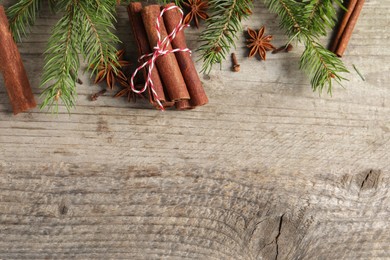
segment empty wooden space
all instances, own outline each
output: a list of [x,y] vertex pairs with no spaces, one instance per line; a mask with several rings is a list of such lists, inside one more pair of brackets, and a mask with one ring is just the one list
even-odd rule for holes
[[[389,86],[390,1],[367,0],[343,60],[350,71],[342,87],[334,85],[333,97],[312,92],[307,78],[298,68],[302,46],[298,44],[291,53],[267,54],[267,60],[247,59],[244,34],[238,35],[236,53],[241,66],[241,72],[232,72],[230,59],[215,67],[209,75],[200,75],[210,101],[208,105],[189,111],[157,111],[141,100],[134,103],[112,98],[113,91],[93,102],[88,98],[103,87],[93,85],[89,73],[79,72],[85,84],[78,86],[77,108],[69,115],[62,106],[58,115],[37,109],[13,117],[2,79],[0,88],[0,259],[371,259],[390,258],[390,90]],[[42,91],[38,88],[46,43],[52,26],[59,18],[48,11],[41,15],[28,37],[18,45],[37,100]],[[270,14],[261,2],[256,2],[253,17],[243,22],[243,27],[258,28],[264,24],[278,47],[287,41],[274,14]],[[127,58],[134,64],[137,58],[125,7],[118,9],[118,34],[124,43]],[[189,48],[197,49],[199,30],[189,28],[186,32]],[[364,76],[365,82],[353,68],[354,64]],[[4,1],[7,6],[13,1]]]

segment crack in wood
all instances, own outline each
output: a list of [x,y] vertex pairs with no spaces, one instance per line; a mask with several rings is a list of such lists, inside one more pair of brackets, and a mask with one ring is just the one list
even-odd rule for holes
[[275,236],[276,251],[275,260],[279,259],[278,258],[279,252],[279,247],[278,240],[281,234],[281,231],[283,222],[283,218],[285,214],[282,214],[280,218],[278,233],[276,237]]
[[357,182],[359,189],[359,196],[361,195],[360,193],[366,191],[372,190],[376,190],[378,187],[380,180],[381,174],[381,170],[377,170],[371,169],[365,173],[361,173],[360,175],[361,181],[359,182],[358,180]]
[[363,189],[365,185],[365,184],[370,176],[372,174],[373,170],[370,170],[366,175],[365,179],[363,180],[361,185],[360,190],[364,190]]

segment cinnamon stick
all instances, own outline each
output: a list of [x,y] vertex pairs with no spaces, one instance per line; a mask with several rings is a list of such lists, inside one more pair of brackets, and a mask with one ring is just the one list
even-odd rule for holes
[[331,49],[337,56],[342,57],[347,47],[349,41],[351,37],[361,11],[365,0],[350,0],[347,9],[348,10],[344,16],[340,25],[339,31],[336,35],[334,42],[332,45]]
[[[189,94],[184,80],[176,58],[174,53],[168,53],[156,59],[156,64],[160,74],[162,80],[167,91],[168,95],[172,101],[177,101],[181,100],[190,99],[190,95]],[[143,8],[142,12],[142,16],[145,28],[149,41],[150,47],[153,48],[157,45],[158,39],[155,23],[160,13],[160,5],[151,5]],[[163,21],[160,21],[160,27],[161,39],[163,39],[167,36],[167,32]],[[172,46],[169,44],[167,49],[172,51]]]
[[[189,104],[187,102],[183,102],[176,107],[179,109],[185,105],[185,109],[193,107],[204,105],[208,103],[208,99],[201,82],[193,61],[189,52],[176,52],[175,55],[178,62],[179,66],[187,87],[188,91],[190,95],[190,99]],[[173,31],[179,22],[181,18],[178,9],[171,9],[173,10],[166,11],[164,15],[164,22],[166,27],[169,32]],[[176,34],[176,36],[171,43],[172,43],[173,48],[177,48],[182,49],[187,48],[187,46],[184,31],[182,30]],[[167,7],[175,5],[172,3],[165,6]]]
[[336,35],[334,38],[330,48],[330,51],[335,52],[338,46],[340,39],[342,36],[349,19],[357,2],[357,0],[349,0],[348,3],[348,5],[346,7],[347,10],[343,16],[341,21],[338,27]]
[[[133,34],[138,46],[139,56],[151,53],[151,50],[149,46],[149,43],[145,29],[142,19],[141,13],[142,9],[142,4],[139,2],[134,2],[129,4],[127,9],[130,22],[132,26]],[[154,87],[161,103],[165,106],[164,103],[167,101],[164,93],[164,89],[161,81],[159,73],[156,67],[154,67],[151,73],[151,78],[153,82]],[[149,97],[150,101],[153,105],[157,107],[157,102],[154,97],[149,88]],[[146,67],[143,71],[144,79],[146,80],[148,75],[147,74],[147,70]]]
[[182,100],[175,103],[175,105],[176,109],[179,110],[189,110],[195,108],[195,106],[192,106],[190,100]]
[[11,32],[9,30],[8,20],[5,13],[4,7],[0,5],[0,70],[3,75],[5,85],[12,107],[14,115],[36,107],[36,104],[21,57],[16,44],[13,39]]

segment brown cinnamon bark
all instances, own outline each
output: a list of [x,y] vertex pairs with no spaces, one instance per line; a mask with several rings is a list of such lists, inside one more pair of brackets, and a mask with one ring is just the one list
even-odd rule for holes
[[[188,91],[190,95],[190,99],[189,103],[190,107],[194,107],[204,105],[208,103],[208,99],[203,87],[200,79],[191,56],[188,52],[176,52],[175,55],[178,62],[179,66],[187,87]],[[180,20],[180,15],[178,9],[173,9],[165,12],[164,17],[164,21],[167,31],[171,32],[176,27]],[[184,31],[182,29],[176,36],[172,42],[173,48],[178,48],[183,49],[187,47]],[[173,3],[166,5],[166,7],[173,6]],[[184,103],[178,106],[181,107],[186,104],[188,103]]]
[[340,39],[342,36],[349,19],[357,2],[357,0],[349,0],[348,3],[348,5],[346,7],[347,10],[343,16],[341,21],[338,27],[336,35],[334,39],[330,48],[330,51],[335,52],[339,44]]
[[[142,4],[139,2],[130,3],[127,9],[130,22],[132,26],[133,32],[134,37],[137,43],[139,52],[139,56],[151,53],[151,50],[149,46],[149,43],[145,29],[142,19],[141,13],[142,9]],[[151,73],[151,78],[153,82],[154,88],[155,89],[160,101],[165,107],[166,98],[164,92],[163,86],[161,81],[159,73],[155,66]],[[154,97],[149,88],[149,99],[152,104],[157,107],[157,103]],[[147,80],[147,70],[146,67],[143,71],[144,79]]]
[[188,110],[196,108],[194,107],[196,106],[192,106],[190,100],[182,100],[175,103],[175,105],[176,109],[179,110]]
[[[164,55],[157,58],[156,63],[158,69],[162,80],[167,91],[168,95],[172,101],[177,101],[181,100],[190,99],[190,95],[189,94],[184,80],[177,61],[175,56],[172,52]],[[150,47],[153,48],[157,45],[158,39],[156,28],[155,29],[156,20],[160,13],[160,5],[151,5],[143,8],[142,12],[142,16],[145,28],[149,41]],[[160,25],[161,39],[163,39],[167,36],[167,32],[163,21],[160,21]],[[172,50],[172,47],[169,43],[168,50]]]
[[351,37],[361,11],[365,0],[351,0],[348,6],[348,11],[345,15],[341,23],[339,30],[341,30],[337,34],[333,45],[331,49],[337,56],[342,57],[347,47],[349,41]]
[[9,30],[9,26],[5,11],[3,6],[0,6],[0,70],[3,75],[5,86],[15,115],[33,108],[36,107],[36,104],[26,72],[19,52],[17,46],[14,41],[11,33]]

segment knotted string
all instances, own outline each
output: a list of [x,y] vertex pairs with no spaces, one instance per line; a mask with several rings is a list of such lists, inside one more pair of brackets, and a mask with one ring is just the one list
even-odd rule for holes
[[[187,25],[183,24],[183,12],[177,5],[172,5],[163,9],[160,14],[157,18],[155,27],[157,32],[158,40],[153,52],[149,54],[142,55],[139,59],[139,62],[145,58],[150,58],[136,69],[132,75],[130,84],[132,91],[138,94],[142,93],[146,91],[149,86],[154,98],[158,104],[161,110],[165,110],[163,106],[159,99],[158,95],[154,87],[154,84],[151,78],[151,74],[154,67],[156,59],[161,56],[171,53],[180,52],[189,52],[191,55],[191,50],[187,48],[179,48],[168,50],[168,47],[173,39],[176,37],[177,33],[184,29]],[[165,12],[174,9],[178,9],[180,13],[180,21],[170,34],[161,40],[161,31],[160,22]],[[145,84],[143,88],[139,90],[135,89],[134,80],[137,73],[148,65],[148,75]]]

